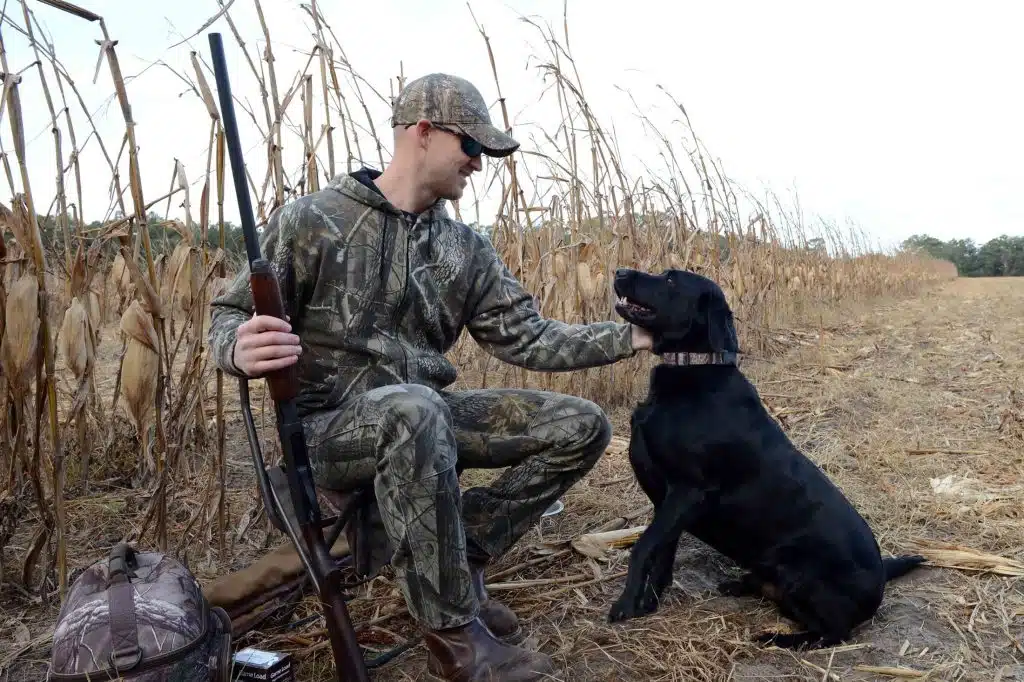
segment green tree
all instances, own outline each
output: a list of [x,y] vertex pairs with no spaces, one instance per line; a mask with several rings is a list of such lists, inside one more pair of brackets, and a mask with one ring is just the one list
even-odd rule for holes
[[971,239],[954,239],[944,242],[928,235],[913,235],[901,244],[902,250],[922,252],[936,258],[953,262],[961,276],[974,277],[1024,276],[1024,236],[1013,237],[1006,235],[999,236],[979,246]]

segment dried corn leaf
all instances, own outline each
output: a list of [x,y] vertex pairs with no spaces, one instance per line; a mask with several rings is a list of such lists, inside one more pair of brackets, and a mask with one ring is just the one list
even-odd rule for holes
[[[143,308],[148,312],[154,312],[158,317],[163,318],[163,306],[157,291],[154,290],[149,280],[144,276],[139,267],[134,261],[125,259],[125,264],[128,272],[131,278],[131,283],[135,285],[136,291],[140,293],[143,300]],[[158,268],[157,281],[157,287],[162,279]],[[127,250],[122,246],[122,254]]]
[[[13,210],[0,203],[0,227],[6,227],[11,231],[17,244],[25,254],[32,253],[30,229],[31,223],[28,218],[28,214],[23,198],[20,194],[12,204]],[[0,233],[4,232],[0,228]]]
[[987,572],[1010,577],[1024,577],[1024,563],[1016,560],[951,544],[930,541],[918,540],[914,545],[916,551],[927,559],[930,564],[934,566],[964,570]]
[[859,671],[892,677],[907,679],[917,679],[926,677],[929,674],[914,669],[882,666],[856,665],[855,669]]
[[629,439],[618,436],[613,436],[610,441],[605,451],[605,456],[612,455],[620,455],[628,453],[629,447]]
[[70,286],[70,293],[72,297],[80,296],[86,288],[87,278],[87,269],[86,265],[85,254],[80,245],[73,262],[72,267]]

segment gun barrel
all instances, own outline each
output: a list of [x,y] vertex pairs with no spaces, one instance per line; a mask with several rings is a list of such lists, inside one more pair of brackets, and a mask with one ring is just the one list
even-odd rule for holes
[[245,169],[240,140],[234,109],[222,37],[221,33],[209,33],[209,40],[220,106],[220,114],[225,133],[238,206],[249,264],[261,257],[250,196],[246,186]]

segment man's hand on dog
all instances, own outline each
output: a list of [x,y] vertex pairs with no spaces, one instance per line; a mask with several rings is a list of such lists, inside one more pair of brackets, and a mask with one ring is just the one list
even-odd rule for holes
[[631,329],[632,335],[632,344],[635,349],[640,350],[645,350],[650,351],[653,347],[653,337],[649,331],[633,324]]
[[[267,315],[255,316],[238,327],[233,359],[236,367],[250,377],[260,377],[269,372],[294,364],[302,351],[298,337],[291,333],[291,326],[286,321]],[[650,351],[653,347],[653,337],[649,331],[635,325],[631,325],[631,341],[634,349]]]

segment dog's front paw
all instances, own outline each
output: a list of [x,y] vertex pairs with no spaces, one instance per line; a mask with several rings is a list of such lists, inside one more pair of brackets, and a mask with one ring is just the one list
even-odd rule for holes
[[639,594],[627,589],[611,607],[608,618],[611,623],[619,622],[653,613],[657,610],[659,599],[653,588],[649,586]]
[[608,623],[615,623],[630,619],[635,616],[632,609],[629,601],[621,598],[611,606],[608,615]]

